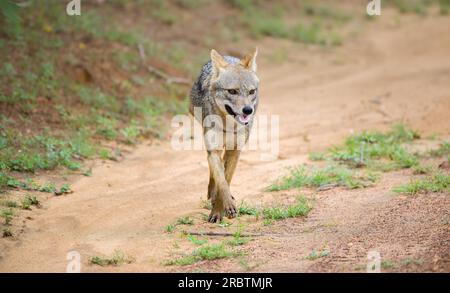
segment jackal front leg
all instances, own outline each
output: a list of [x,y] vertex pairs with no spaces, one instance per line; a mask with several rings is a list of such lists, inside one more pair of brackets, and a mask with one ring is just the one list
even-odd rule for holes
[[[224,155],[224,159],[225,177],[228,184],[230,186],[238,161],[240,153],[240,150],[226,150]],[[234,196],[231,196],[233,200],[234,200]]]
[[225,170],[223,162],[221,158],[220,151],[208,151],[208,161],[211,174],[216,186],[217,190],[216,196],[213,201],[213,205],[211,213],[209,217],[209,222],[214,222],[221,221],[224,213],[227,217],[232,218],[236,216],[237,210],[234,202],[231,195],[228,183],[225,177]]

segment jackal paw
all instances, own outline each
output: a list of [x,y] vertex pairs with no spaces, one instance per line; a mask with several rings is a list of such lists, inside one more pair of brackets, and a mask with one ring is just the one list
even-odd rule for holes
[[212,223],[221,222],[223,218],[222,213],[221,211],[213,211],[215,210],[211,211],[210,216],[209,214],[208,222]]
[[225,215],[229,218],[232,218],[236,217],[237,213],[237,209],[235,204],[234,202],[234,198],[224,202],[224,211]]

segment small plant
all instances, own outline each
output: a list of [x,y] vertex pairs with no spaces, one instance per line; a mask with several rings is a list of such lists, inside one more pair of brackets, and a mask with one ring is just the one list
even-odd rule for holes
[[326,159],[326,155],[324,153],[318,152],[313,152],[309,154],[309,159],[312,161],[322,161]]
[[170,225],[167,225],[165,229],[167,233],[171,233],[175,231],[176,226],[172,224],[168,224]]
[[251,215],[256,216],[258,214],[258,210],[256,208],[248,206],[244,201],[243,201],[239,207],[238,210],[238,214],[241,215]]
[[0,211],[0,217],[4,219],[4,224],[6,225],[10,225],[14,215],[14,211],[10,208],[8,209],[4,209]]
[[187,239],[196,245],[201,245],[205,244],[208,240],[206,239],[201,239],[193,235],[188,234],[187,237]]
[[450,142],[444,141],[446,142],[441,143],[439,147],[436,149],[435,149],[428,151],[428,154],[433,157],[442,157],[448,155],[450,155]]
[[71,192],[71,190],[70,185],[66,183],[67,184],[63,184],[63,186],[58,190],[54,191],[55,195],[61,195],[66,194]]
[[1,201],[0,205],[11,208],[17,208],[19,205],[16,203],[18,202],[7,200],[2,202]]
[[183,266],[192,264],[199,261],[206,260],[212,260],[238,256],[239,254],[232,251],[226,249],[225,245],[222,243],[218,243],[220,244],[215,244],[205,245],[199,248],[192,252],[192,254],[173,260],[166,262],[166,265],[178,265]]
[[413,174],[417,175],[430,174],[433,170],[432,166],[426,165],[417,165],[412,168]]
[[316,259],[329,256],[329,252],[326,250],[319,251],[313,250],[309,255],[305,257],[308,260],[316,260]]
[[27,210],[28,210],[32,207],[30,206],[39,206],[39,200],[34,196],[28,196],[28,195],[22,200],[21,204],[21,208]]
[[192,225],[194,224],[194,220],[188,216],[184,217],[182,217],[178,219],[177,220],[177,225]]
[[101,266],[110,266],[108,265],[116,266],[130,263],[134,260],[132,258],[126,257],[124,253],[118,250],[116,250],[111,258],[107,258],[96,256],[94,256],[89,259],[89,263]]
[[298,197],[296,204],[286,207],[280,207],[282,206],[266,208],[262,209],[262,214],[264,219],[277,220],[296,217],[301,216],[306,216],[310,212],[311,208],[307,200],[303,197]]
[[414,195],[421,193],[434,192],[450,192],[450,176],[445,174],[439,173],[424,179],[417,180],[413,180],[409,183],[397,186],[393,188],[394,192],[403,194]]
[[237,231],[234,234],[232,239],[226,243],[232,246],[240,246],[245,244],[249,242],[251,238],[247,237],[243,237],[242,234],[242,227],[239,227]]
[[394,261],[388,260],[383,260],[380,265],[382,269],[391,269],[397,267],[397,265]]

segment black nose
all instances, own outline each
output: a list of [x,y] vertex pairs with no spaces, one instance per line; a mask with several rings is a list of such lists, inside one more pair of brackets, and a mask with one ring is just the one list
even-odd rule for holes
[[244,114],[249,115],[253,113],[253,108],[250,106],[245,106],[242,110]]

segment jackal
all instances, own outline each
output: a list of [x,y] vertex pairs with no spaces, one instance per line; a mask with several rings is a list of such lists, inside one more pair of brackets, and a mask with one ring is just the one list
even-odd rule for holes
[[241,149],[249,137],[258,103],[258,90],[259,80],[256,74],[257,67],[256,63],[257,49],[241,59],[230,56],[221,56],[216,50],[211,50],[211,60],[203,66],[201,73],[191,90],[190,97],[190,113],[202,124],[210,175],[208,190],[208,198],[212,204],[212,210],[209,216],[209,222],[221,221],[224,214],[230,218],[236,217],[237,211],[234,198],[230,191],[230,185],[239,157]]

